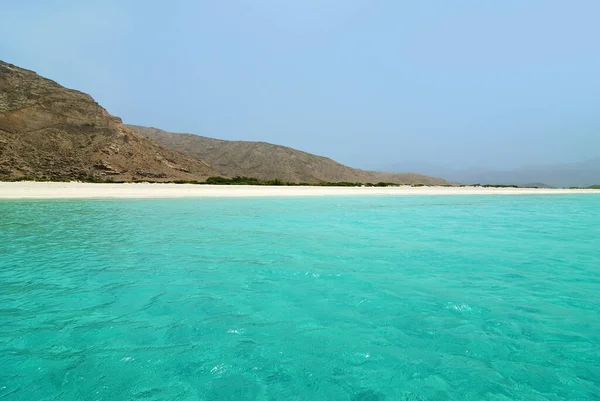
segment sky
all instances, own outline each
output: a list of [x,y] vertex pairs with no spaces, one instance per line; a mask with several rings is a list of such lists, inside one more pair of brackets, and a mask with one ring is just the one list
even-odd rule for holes
[[399,0],[142,0],[77,1],[73,0],[1,0],[0,11],[0,59],[33,70],[66,86],[91,94],[105,109],[129,123],[225,139],[266,141],[325,155],[355,167],[380,168],[397,163],[416,162],[463,168],[474,166],[506,168],[535,164],[571,162],[600,157],[600,23],[600,0],[452,0],[403,1]]

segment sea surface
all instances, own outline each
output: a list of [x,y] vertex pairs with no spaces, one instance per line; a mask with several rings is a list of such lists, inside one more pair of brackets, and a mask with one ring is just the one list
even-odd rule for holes
[[552,196],[458,196],[277,198],[144,200],[86,200],[0,201],[0,400],[343,400],[347,401],[520,400],[600,400],[600,195],[556,195]]

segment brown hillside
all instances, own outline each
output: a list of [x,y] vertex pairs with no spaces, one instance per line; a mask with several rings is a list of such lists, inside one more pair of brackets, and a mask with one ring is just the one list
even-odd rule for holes
[[245,176],[268,180],[278,179],[288,182],[304,182],[308,183],[329,182],[358,182],[367,183],[388,182],[404,184],[447,185],[445,180],[413,173],[387,173],[361,170],[348,167],[328,158],[315,155],[283,146],[260,142],[234,141],[219,140],[190,134],[178,134],[166,132],[158,129],[131,125],[129,127],[141,133],[161,145],[198,159],[203,160],[224,176]]
[[112,116],[88,95],[62,86],[31,71],[0,61],[0,180],[21,177],[43,178],[56,180],[73,179],[98,179],[163,181],[180,179],[201,180],[218,174],[202,161],[162,147],[124,125],[118,117]]

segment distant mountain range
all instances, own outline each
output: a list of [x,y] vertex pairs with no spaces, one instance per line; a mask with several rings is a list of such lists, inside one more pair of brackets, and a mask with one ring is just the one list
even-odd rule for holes
[[413,162],[401,163],[385,167],[384,171],[394,171],[402,169],[417,169],[425,174],[432,174],[453,182],[460,182],[466,184],[488,184],[548,187],[587,187],[600,184],[600,158],[577,163],[571,163],[527,166],[510,170],[497,170],[481,168],[461,169],[454,169],[421,162]]
[[123,124],[120,118],[111,115],[87,94],[66,88],[31,71],[0,61],[0,180],[25,178],[54,180],[175,181],[203,181],[212,176],[230,177],[241,176],[298,183],[345,182],[375,183],[383,181],[400,184],[419,184],[438,185],[447,184],[446,180],[410,173],[385,173],[353,169],[327,158],[281,146],[257,142],[225,141],[193,135],[174,134],[156,129]]

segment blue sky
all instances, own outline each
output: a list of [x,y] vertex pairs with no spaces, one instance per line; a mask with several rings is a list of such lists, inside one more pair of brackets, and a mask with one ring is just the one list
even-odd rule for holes
[[90,93],[99,103],[126,122],[226,139],[260,140],[282,144],[329,156],[352,166],[375,167],[412,160],[462,168],[470,166],[511,167],[530,164],[577,161],[600,156],[600,32],[598,0],[409,1],[393,0],[201,0],[143,1],[105,0],[100,2],[4,0],[0,6],[0,58],[56,80],[63,85]]

